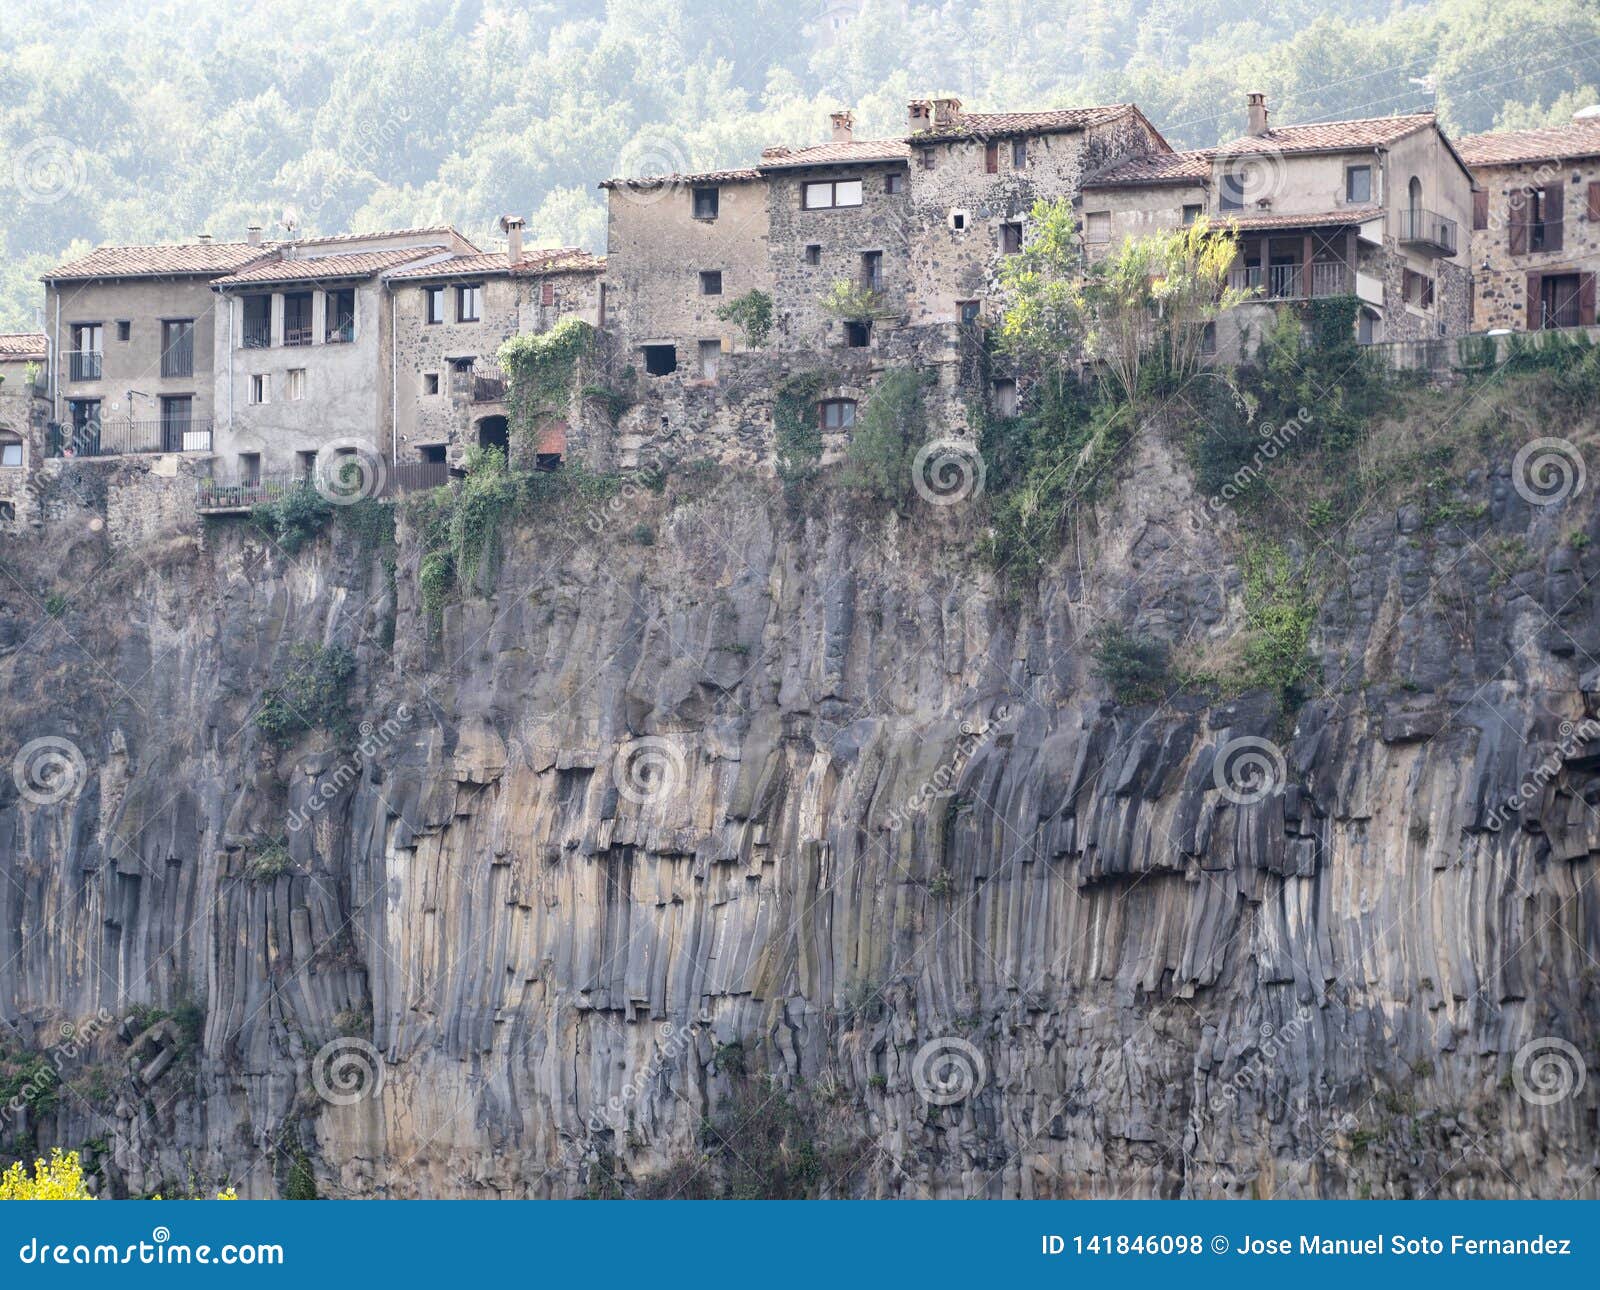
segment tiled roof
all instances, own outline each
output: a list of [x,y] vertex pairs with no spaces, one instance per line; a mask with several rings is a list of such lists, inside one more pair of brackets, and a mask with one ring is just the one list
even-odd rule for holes
[[47,355],[47,337],[41,333],[0,333],[0,360],[44,359]]
[[1134,109],[1132,104],[1110,105],[1022,112],[978,113],[964,112],[956,122],[915,133],[909,137],[914,142],[929,138],[980,137],[1032,133],[1062,132],[1076,130],[1115,119]]
[[910,150],[906,143],[896,139],[833,141],[798,148],[776,147],[763,149],[760,164],[761,171],[809,166],[874,163],[909,160]]
[[408,266],[389,275],[391,280],[497,276],[510,274],[535,275],[557,272],[602,272],[605,261],[577,248],[551,248],[526,251],[515,270],[511,268],[503,251],[457,256],[437,263]]
[[1488,133],[1457,139],[1457,149],[1469,166],[1479,166],[1600,156],[1600,120],[1587,120],[1562,126],[1509,132]]
[[218,280],[213,285],[217,287],[228,287],[258,283],[303,282],[369,278],[384,270],[444,252],[449,248],[422,246],[285,259],[275,257]]
[[1215,151],[1209,149],[1172,153],[1160,153],[1131,159],[1099,173],[1084,182],[1083,188],[1110,187],[1141,184],[1190,183],[1206,180],[1210,175]]
[[644,187],[653,188],[663,186],[700,184],[707,185],[755,180],[761,177],[760,171],[752,168],[740,168],[696,173],[672,174],[641,177],[617,177],[604,180],[598,186],[603,189],[618,187]]
[[1351,206],[1339,211],[1308,214],[1268,214],[1241,216],[1223,212],[1210,216],[1212,223],[1224,228],[1233,227],[1246,231],[1294,228],[1333,227],[1364,223],[1383,214],[1382,208],[1375,206]]
[[437,237],[458,239],[469,247],[473,244],[451,225],[439,225],[426,227],[339,234],[297,240],[296,245],[303,247],[324,246],[377,239]]
[[60,265],[44,274],[44,280],[89,279],[164,276],[215,276],[234,272],[274,251],[271,245],[252,245],[243,241],[101,247],[80,258]]
[[1259,153],[1289,153],[1339,151],[1380,146],[1391,143],[1415,131],[1433,125],[1436,117],[1431,113],[1276,127],[1259,136],[1243,136],[1221,146],[1217,152],[1225,156]]

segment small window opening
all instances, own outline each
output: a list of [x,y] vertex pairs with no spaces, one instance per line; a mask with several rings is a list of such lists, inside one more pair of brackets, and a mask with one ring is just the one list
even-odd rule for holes
[[843,324],[847,347],[856,348],[863,348],[869,345],[871,334],[871,323],[864,321],[848,321]]
[[646,373],[653,376],[660,376],[674,373],[677,368],[676,346],[669,344],[659,344],[642,346]]
[[805,249],[805,262],[809,265],[815,266],[821,263],[821,248],[820,244],[808,244]]
[[700,293],[704,295],[722,295],[722,271],[712,271],[703,271],[699,272]]
[[713,187],[702,187],[693,189],[693,218],[701,220],[714,220],[718,218],[720,205],[720,189]]

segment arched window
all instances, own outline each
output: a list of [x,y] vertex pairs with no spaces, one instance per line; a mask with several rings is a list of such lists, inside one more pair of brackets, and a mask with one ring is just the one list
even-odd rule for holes
[[1419,178],[1414,176],[1409,180],[1408,193],[1408,206],[1414,217],[1422,209],[1422,186]]
[[819,402],[819,419],[822,430],[836,430],[852,428],[855,423],[857,404],[855,400],[847,399],[830,399]]

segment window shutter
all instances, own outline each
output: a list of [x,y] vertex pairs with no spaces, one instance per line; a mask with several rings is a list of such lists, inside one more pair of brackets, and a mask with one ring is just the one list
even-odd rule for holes
[[1564,181],[1556,181],[1545,185],[1545,236],[1544,249],[1548,251],[1559,250],[1563,248],[1564,204]]
[[1526,278],[1527,304],[1527,330],[1541,330],[1543,321],[1541,308],[1542,286],[1542,273],[1527,273]]
[[1528,230],[1532,203],[1531,192],[1513,192],[1509,201],[1508,218],[1509,254],[1515,256],[1526,255],[1528,248]]
[[1589,272],[1580,274],[1578,305],[1579,326],[1593,326],[1596,321],[1596,278],[1594,273]]
[[985,173],[998,173],[998,143],[988,143],[985,148]]
[[1594,222],[1600,222],[1600,181],[1592,181],[1588,184],[1587,195],[1587,218]]
[[547,279],[542,285],[541,292],[541,303],[545,306],[552,306],[554,303],[554,289],[553,282]]
[[1472,227],[1475,231],[1488,229],[1488,205],[1489,193],[1485,188],[1473,191],[1473,222]]

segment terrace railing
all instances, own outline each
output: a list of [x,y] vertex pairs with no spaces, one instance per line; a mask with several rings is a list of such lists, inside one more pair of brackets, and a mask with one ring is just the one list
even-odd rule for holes
[[210,452],[212,447],[212,422],[209,418],[165,419],[113,419],[76,426],[54,424],[47,428],[46,457],[68,458],[187,452]]

